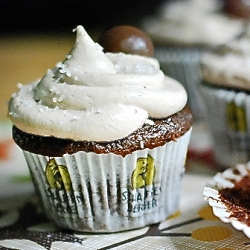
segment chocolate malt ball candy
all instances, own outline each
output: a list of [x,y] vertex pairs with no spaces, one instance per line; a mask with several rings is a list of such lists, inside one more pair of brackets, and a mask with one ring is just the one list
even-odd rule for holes
[[250,17],[250,0],[224,0],[224,11],[227,13],[240,18],[249,19]]
[[117,53],[122,52],[128,54],[136,54],[144,56],[152,57],[154,53],[154,48],[151,39],[148,37],[146,33],[137,28],[132,26],[128,26],[124,25],[125,26],[117,26],[107,31],[103,34],[98,42],[104,49],[104,52],[110,52]]

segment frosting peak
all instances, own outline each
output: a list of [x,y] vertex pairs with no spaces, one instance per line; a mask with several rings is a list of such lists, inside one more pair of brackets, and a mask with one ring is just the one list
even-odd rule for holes
[[115,69],[112,63],[103,52],[103,48],[97,43],[94,42],[89,36],[85,30],[82,26],[78,26],[75,30],[77,32],[76,41],[74,46],[69,56],[65,60],[61,66],[65,66],[69,70],[71,69],[77,72],[81,73],[82,71],[86,72],[111,73],[115,73]]
[[165,76],[159,68],[158,60],[142,56],[119,53],[104,53],[101,46],[93,41],[88,35],[82,26],[77,26],[76,30],[77,34],[75,45],[64,61],[51,70],[40,80],[31,84],[23,86],[11,99],[9,105],[9,116],[15,126],[26,132],[41,135],[77,140],[110,141],[123,138],[142,126],[150,118],[164,118],[181,110],[186,105],[187,95],[182,85],[172,79]]

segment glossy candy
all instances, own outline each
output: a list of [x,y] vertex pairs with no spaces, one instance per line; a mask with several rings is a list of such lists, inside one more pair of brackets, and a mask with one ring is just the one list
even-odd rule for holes
[[110,52],[117,53],[122,52],[128,54],[135,54],[145,56],[152,57],[154,52],[154,48],[152,42],[148,36],[144,32],[137,28],[132,26],[128,26],[124,25],[126,26],[117,26],[107,31],[103,34],[98,42],[104,49],[104,52]]
[[237,17],[248,19],[250,18],[250,0],[224,0],[224,11],[227,13]]

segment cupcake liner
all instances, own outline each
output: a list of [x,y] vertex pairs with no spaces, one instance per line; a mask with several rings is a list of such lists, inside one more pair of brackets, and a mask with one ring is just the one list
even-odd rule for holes
[[[233,216],[233,212],[229,210],[226,206],[221,200],[219,195],[219,191],[223,189],[229,188],[229,189],[234,187],[233,183],[241,180],[245,177],[250,175],[250,161],[246,164],[236,164],[234,167],[226,169],[223,173],[217,173],[207,185],[204,189],[203,194],[205,200],[207,200],[212,209],[213,213],[217,217],[222,221],[226,223],[231,223],[233,227],[238,230],[243,231],[246,236],[250,238],[250,228],[247,224],[240,221]],[[241,207],[235,204],[234,208],[234,212],[238,212],[243,213]],[[245,216],[246,219],[249,216]]]
[[250,160],[250,95],[246,92],[214,87],[204,83],[200,87],[206,106],[207,122],[211,131],[211,134],[214,146],[213,147],[216,160],[221,167],[230,167],[238,163],[244,163]]
[[204,104],[199,92],[198,85],[201,81],[200,58],[205,49],[197,48],[192,48],[170,47],[161,47],[159,46],[155,48],[155,56],[159,61],[162,71],[168,76],[175,79],[181,83],[185,88],[188,94],[188,101],[191,109],[194,115],[194,119],[199,120],[204,119]]
[[168,142],[163,146],[151,149],[138,150],[124,157],[119,156],[111,153],[105,154],[86,153],[81,151],[71,155],[66,154],[61,157],[51,157],[43,156],[24,151],[25,156],[36,190],[40,197],[45,211],[49,219],[59,226],[79,231],[90,232],[113,232],[131,229],[138,228],[164,220],[178,209],[179,198],[181,193],[181,178],[183,174],[187,149],[190,137],[191,129],[175,141]]

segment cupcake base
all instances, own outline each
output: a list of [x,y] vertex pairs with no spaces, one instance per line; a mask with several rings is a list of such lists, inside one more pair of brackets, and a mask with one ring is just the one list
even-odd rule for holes
[[178,209],[179,198],[181,193],[181,181],[184,170],[185,159],[191,131],[191,129],[175,141],[171,141],[162,146],[151,149],[138,150],[124,157],[112,153],[104,154],[88,153],[81,151],[70,155],[65,153],[62,157],[49,157],[31,153],[27,151],[24,152],[37,192],[41,199],[48,218],[56,224],[61,227],[84,232],[114,232],[138,228],[159,222],[164,220]]
[[207,112],[206,119],[210,129],[213,142],[213,147],[216,161],[223,168],[231,167],[238,163],[244,163],[250,160],[250,132],[249,128],[250,114],[250,102],[249,93],[235,90],[217,87],[207,83],[202,83],[200,87],[206,104]]

